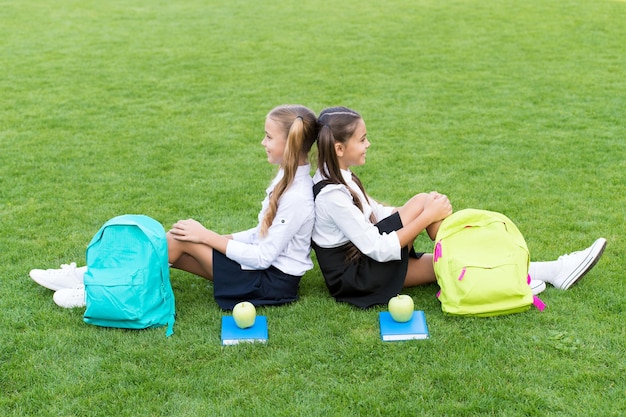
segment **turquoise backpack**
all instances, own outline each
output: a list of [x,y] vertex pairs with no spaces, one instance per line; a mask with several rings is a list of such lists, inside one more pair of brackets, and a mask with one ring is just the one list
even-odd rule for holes
[[84,277],[86,296],[86,310],[84,314],[84,322],[98,326],[133,329],[167,326],[166,336],[172,335],[175,318],[175,305],[174,296],[170,282],[167,245],[164,229],[161,224],[149,217],[141,215],[122,215],[107,221],[94,236],[87,248],[87,271]]
[[524,238],[513,222],[503,214],[484,210],[466,209],[452,214],[441,223],[435,241],[433,264],[438,283],[441,289],[438,295],[444,313],[452,315],[479,316],[494,316],[527,311],[533,303],[541,310],[545,307],[538,298],[533,296],[529,285],[530,279],[528,271],[530,260],[529,252]]

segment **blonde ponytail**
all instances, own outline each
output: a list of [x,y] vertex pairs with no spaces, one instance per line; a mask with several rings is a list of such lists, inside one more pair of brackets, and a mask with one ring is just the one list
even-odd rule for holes
[[277,122],[284,128],[285,132],[286,140],[281,167],[284,174],[271,193],[269,201],[269,206],[262,220],[260,232],[261,236],[266,236],[269,229],[273,222],[277,212],[280,198],[293,182],[302,157],[306,157],[317,137],[317,122],[315,114],[308,108],[301,106],[279,106],[270,112],[268,117]]

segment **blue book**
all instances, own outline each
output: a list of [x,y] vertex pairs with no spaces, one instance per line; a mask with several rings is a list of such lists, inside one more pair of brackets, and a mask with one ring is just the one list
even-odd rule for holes
[[429,339],[429,333],[424,312],[424,311],[419,310],[414,312],[412,317],[409,321],[400,323],[395,321],[387,311],[379,313],[379,317],[381,337],[383,341],[397,341],[419,339]]
[[268,338],[268,333],[267,318],[264,316],[257,316],[254,325],[248,328],[242,329],[237,326],[232,316],[222,316],[222,322],[221,333],[222,345],[233,345],[241,343],[256,343],[254,342],[266,343]]

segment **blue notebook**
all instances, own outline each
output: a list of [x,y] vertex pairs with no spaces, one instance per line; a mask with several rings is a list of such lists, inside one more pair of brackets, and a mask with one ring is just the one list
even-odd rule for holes
[[382,341],[397,341],[419,339],[429,339],[429,334],[424,311],[419,310],[414,312],[412,317],[409,321],[401,323],[395,321],[387,311],[379,313],[379,317],[381,337]]
[[222,345],[233,345],[241,343],[253,343],[255,342],[266,343],[268,338],[268,333],[267,318],[264,316],[257,316],[254,325],[248,328],[242,329],[237,326],[232,316],[222,316],[222,322],[221,333]]

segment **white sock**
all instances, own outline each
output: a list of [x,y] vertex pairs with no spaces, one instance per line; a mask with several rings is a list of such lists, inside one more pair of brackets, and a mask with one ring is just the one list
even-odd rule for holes
[[553,279],[557,277],[562,268],[562,263],[560,259],[559,260],[542,262],[530,262],[529,273],[531,279],[538,280],[546,282],[553,284]]

